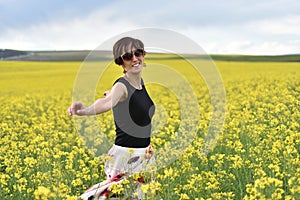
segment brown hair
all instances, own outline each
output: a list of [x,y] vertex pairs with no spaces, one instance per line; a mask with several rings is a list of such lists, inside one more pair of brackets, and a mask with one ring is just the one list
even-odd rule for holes
[[121,57],[120,56],[126,52],[130,52],[133,48],[140,49],[144,49],[144,45],[143,42],[138,39],[133,38],[129,37],[126,37],[122,38],[115,43],[113,47],[113,52],[115,63],[118,65],[122,65],[123,63],[123,61]]

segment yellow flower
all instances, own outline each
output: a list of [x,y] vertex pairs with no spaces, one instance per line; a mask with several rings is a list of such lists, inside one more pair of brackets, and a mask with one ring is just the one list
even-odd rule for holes
[[147,194],[149,189],[149,184],[142,184],[140,188],[140,190],[144,193],[142,194]]
[[130,148],[129,147],[128,151],[130,154],[134,153],[134,149]]
[[35,159],[31,157],[26,157],[24,160],[24,164],[30,167],[34,166],[37,162],[36,159]]
[[82,185],[83,183],[81,179],[79,178],[77,178],[71,182],[72,186],[76,186],[74,187]]
[[110,189],[112,193],[117,194],[121,194],[124,190],[123,184],[119,183],[120,184],[113,184],[108,188]]
[[36,200],[48,200],[50,198],[54,198],[55,196],[55,194],[51,192],[51,190],[50,189],[43,186],[39,186],[37,189],[37,190],[34,191],[34,196]]
[[180,196],[180,200],[189,200],[190,199],[188,195],[184,193],[181,193]]

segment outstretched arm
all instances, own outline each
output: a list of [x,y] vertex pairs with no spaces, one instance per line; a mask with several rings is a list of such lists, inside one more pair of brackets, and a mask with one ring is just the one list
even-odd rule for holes
[[124,84],[120,83],[116,83],[109,92],[105,92],[106,96],[95,101],[91,106],[87,107],[86,107],[81,103],[83,102],[74,102],[68,109],[69,116],[70,115],[77,115],[81,116],[88,115],[94,115],[103,113],[113,108],[118,102],[123,100],[126,98],[127,94],[127,90]]

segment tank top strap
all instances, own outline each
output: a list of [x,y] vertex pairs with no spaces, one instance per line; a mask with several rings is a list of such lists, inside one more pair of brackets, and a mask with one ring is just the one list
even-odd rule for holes
[[125,78],[121,77],[115,81],[113,85],[117,83],[118,82],[119,82],[123,83],[126,87],[127,91],[129,94],[130,95],[135,91],[135,87],[134,89],[130,84]]

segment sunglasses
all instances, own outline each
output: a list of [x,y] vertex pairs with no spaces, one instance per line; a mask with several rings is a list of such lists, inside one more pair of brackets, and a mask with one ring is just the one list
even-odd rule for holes
[[145,51],[142,49],[138,49],[134,51],[133,51],[130,53],[128,53],[128,52],[120,56],[123,60],[130,61],[133,57],[133,55],[137,57],[138,57],[145,54]]

